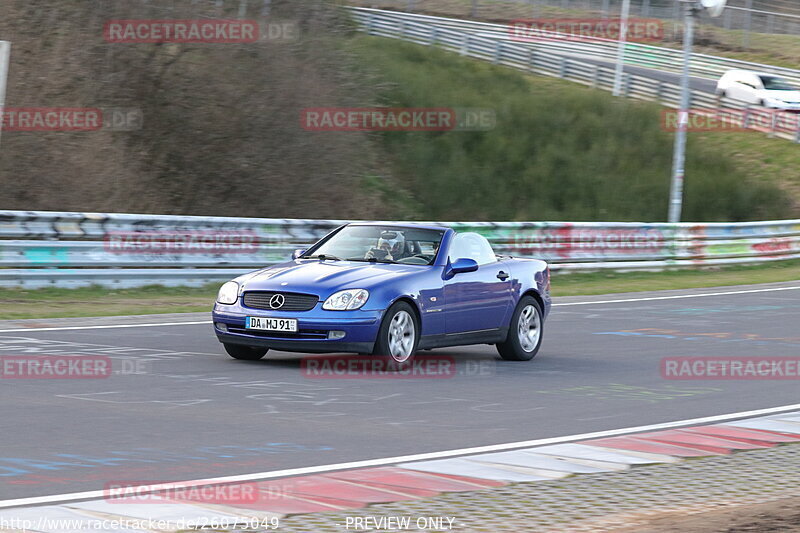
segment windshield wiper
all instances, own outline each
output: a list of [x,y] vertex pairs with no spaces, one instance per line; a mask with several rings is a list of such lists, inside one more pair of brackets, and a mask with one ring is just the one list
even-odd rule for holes
[[394,264],[398,263],[397,261],[391,260],[382,259],[378,259],[374,257],[366,258],[358,257],[353,258],[346,258],[345,261],[360,262],[381,263],[390,264]]
[[337,261],[341,260],[341,259],[335,256],[327,254],[317,254],[319,255],[314,255],[306,257],[306,258],[313,259],[328,260]]

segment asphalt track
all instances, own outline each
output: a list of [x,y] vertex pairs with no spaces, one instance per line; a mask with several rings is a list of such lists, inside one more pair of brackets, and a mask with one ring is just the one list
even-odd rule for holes
[[[458,374],[414,379],[308,377],[301,367],[301,355],[273,353],[261,362],[235,361],[223,353],[208,324],[45,331],[0,331],[0,355],[101,355],[113,358],[116,373],[105,379],[5,379],[0,382],[0,500],[101,489],[108,483],[127,481],[168,482],[328,464],[592,432],[794,404],[800,401],[798,381],[677,381],[661,377],[661,358],[676,356],[800,356],[800,289],[797,283],[757,287],[670,292],[665,300],[662,293],[559,299],[546,325],[544,348],[534,361],[520,363],[498,360],[493,346],[480,346],[424,351],[420,357],[454,356]],[[734,293],[699,297],[671,298],[717,292]]]

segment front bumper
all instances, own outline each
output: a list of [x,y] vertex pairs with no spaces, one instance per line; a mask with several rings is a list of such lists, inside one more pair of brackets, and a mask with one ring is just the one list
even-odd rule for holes
[[[299,312],[272,311],[246,308],[238,304],[230,305],[216,304],[212,313],[215,334],[220,342],[224,343],[264,347],[284,351],[311,353],[337,353],[342,352],[371,353],[378,333],[383,312],[375,310],[337,311],[322,310],[319,302],[312,310]],[[252,330],[245,329],[245,321],[248,316],[275,318],[293,318],[298,320],[298,333],[273,332]],[[335,340],[329,336],[331,331],[343,332],[344,336]]]
[[777,102],[770,106],[771,108],[778,110],[792,112],[796,112],[800,111],[800,103]]

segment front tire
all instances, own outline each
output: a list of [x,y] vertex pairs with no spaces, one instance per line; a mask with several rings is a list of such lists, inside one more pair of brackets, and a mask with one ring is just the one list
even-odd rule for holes
[[526,295],[521,298],[512,316],[506,341],[496,345],[498,353],[504,360],[515,361],[525,361],[530,360],[537,354],[541,344],[543,335],[543,319],[541,307],[533,296]]
[[252,361],[259,360],[265,356],[268,351],[268,348],[263,348],[240,345],[232,344],[223,344],[226,351],[232,358],[240,360],[247,360]]
[[406,363],[412,361],[418,345],[420,328],[414,309],[407,303],[402,301],[394,304],[387,311],[381,324],[372,355],[389,356],[395,363]]

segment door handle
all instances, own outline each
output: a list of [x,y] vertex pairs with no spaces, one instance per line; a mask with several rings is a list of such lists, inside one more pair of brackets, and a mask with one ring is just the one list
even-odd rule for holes
[[503,281],[504,281],[509,278],[509,274],[505,273],[504,271],[500,271],[497,275],[497,278]]

